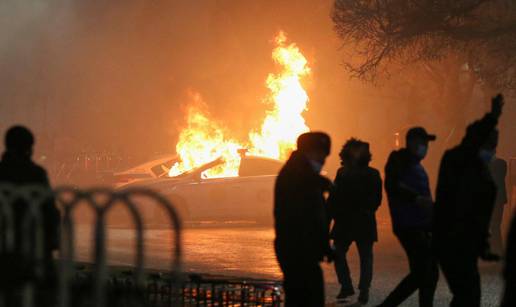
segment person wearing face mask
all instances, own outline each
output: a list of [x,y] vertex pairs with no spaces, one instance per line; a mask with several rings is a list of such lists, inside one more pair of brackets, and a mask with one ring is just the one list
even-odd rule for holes
[[406,147],[391,153],[385,168],[385,185],[394,234],[398,239],[408,258],[410,272],[388,296],[380,306],[384,307],[391,306],[398,306],[419,289],[419,306],[424,307],[433,306],[433,300],[438,278],[438,268],[431,249],[432,225],[432,214],[433,206],[427,173],[421,163],[427,154],[429,142],[435,140],[437,136],[429,134],[422,126],[409,129],[406,135]]
[[358,287],[360,291],[358,301],[365,305],[369,299],[369,290],[373,275],[373,245],[377,240],[377,228],[375,214],[382,201],[382,182],[379,171],[369,166],[371,156],[368,143],[352,138],[346,142],[340,153],[342,167],[338,170],[334,185],[328,200],[328,210],[330,217],[334,222],[331,234],[334,241],[335,251],[335,268],[341,289],[337,297],[338,300],[342,300],[354,294],[354,290],[346,257],[349,248],[354,241],[359,252],[360,264],[360,281]]
[[332,252],[329,242],[329,233],[326,213],[324,193],[328,192],[331,187],[331,181],[320,175],[321,169],[330,152],[331,142],[327,134],[320,132],[311,132],[300,135],[297,141],[297,150],[293,152],[277,177],[275,185],[274,200],[275,252],[284,277],[285,307],[323,307],[325,302],[323,274],[320,265],[324,258],[331,262]]
[[492,212],[496,197],[496,186],[489,170],[489,165],[494,155],[498,140],[498,132],[496,127],[503,108],[504,100],[501,94],[492,99],[491,111],[486,114],[483,118],[474,122],[468,126],[464,137],[459,145],[445,152],[440,165],[436,194],[434,236],[434,244],[439,263],[453,296],[451,306],[479,307],[481,298],[480,279],[478,267],[478,259],[488,260],[497,260],[498,256],[490,252],[489,239],[489,229]]

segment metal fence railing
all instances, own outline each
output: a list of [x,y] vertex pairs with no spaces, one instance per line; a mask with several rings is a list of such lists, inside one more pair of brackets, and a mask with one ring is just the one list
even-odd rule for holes
[[[128,301],[129,297],[132,302],[139,301],[142,305],[155,307],[172,306],[274,306],[280,306],[282,301],[282,287],[280,281],[263,280],[201,275],[197,274],[185,274],[181,276],[179,283],[172,282],[173,278],[169,273],[147,270],[144,275],[144,290],[137,292],[139,294],[134,296],[133,269],[126,267],[111,267],[111,272],[107,280],[107,284],[112,294],[107,296],[109,301],[109,306],[113,306],[113,301],[117,302],[118,306],[133,306]],[[76,271],[75,281],[86,285],[94,273],[94,268],[89,265],[81,265]],[[115,298],[113,294],[118,297],[123,296],[122,300]],[[88,294],[83,293],[80,297]]]
[[[181,221],[172,203],[159,194],[147,189],[133,189],[122,191],[100,188],[81,190],[70,187],[59,188],[54,191],[38,186],[28,186],[18,187],[7,185],[0,185],[0,255],[13,254],[29,259],[32,275],[19,283],[16,290],[19,306],[27,307],[42,306],[41,293],[54,298],[46,306],[72,307],[83,306],[110,307],[135,306],[281,306],[281,285],[274,281],[221,278],[183,274],[181,270],[182,256],[181,231]],[[160,207],[168,217],[173,234],[173,242],[170,247],[170,268],[162,272],[145,270],[144,215],[140,211],[142,202],[146,201]],[[133,266],[124,268],[108,266],[107,259],[107,217],[114,207],[125,208],[133,222],[135,234],[135,257]],[[60,209],[61,215],[60,245],[55,282],[52,286],[42,285],[42,281],[46,281],[43,257],[45,249],[44,218],[41,208],[47,201],[55,201]],[[94,213],[93,246],[92,264],[79,264],[75,262],[75,247],[76,233],[74,215],[78,207],[85,205]],[[2,294],[7,291],[0,282],[0,307],[11,305]],[[15,208],[21,203],[25,204],[20,226],[19,211]],[[21,239],[21,250],[15,251],[16,241]],[[21,231],[22,237],[15,233]]]

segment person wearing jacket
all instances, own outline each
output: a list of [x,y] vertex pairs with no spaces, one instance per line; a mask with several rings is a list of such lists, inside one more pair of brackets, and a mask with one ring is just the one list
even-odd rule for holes
[[491,241],[490,242],[492,249],[496,253],[503,253],[505,245],[502,238],[502,228],[504,217],[504,213],[508,199],[506,186],[507,162],[503,159],[495,156],[489,165],[490,172],[496,186],[497,191],[495,205],[494,207],[490,224]]
[[321,169],[330,151],[330,139],[327,134],[320,132],[311,132],[300,135],[297,141],[297,150],[293,152],[288,160],[278,175],[275,186],[274,199],[275,249],[277,258],[284,277],[285,307],[323,307],[325,301],[323,276],[320,264],[325,256],[330,256],[329,233],[327,222],[324,193],[330,189],[331,182],[320,175]]
[[393,232],[400,242],[408,258],[410,272],[388,296],[380,306],[384,307],[391,306],[398,306],[417,290],[419,290],[419,306],[424,307],[433,306],[433,300],[438,278],[438,268],[431,249],[432,227],[432,214],[433,206],[427,173],[421,163],[427,153],[429,142],[436,139],[435,135],[428,134],[423,127],[413,127],[406,133],[406,147],[391,153],[385,168],[385,185],[392,222]]
[[344,299],[354,294],[354,290],[346,257],[347,252],[354,241],[359,252],[360,262],[359,302],[363,304],[367,303],[369,299],[369,290],[373,275],[373,245],[377,238],[377,229],[375,213],[381,203],[382,197],[382,183],[379,171],[368,166],[371,159],[371,154],[369,150],[369,144],[356,139],[349,139],[343,147],[340,153],[342,167],[338,170],[334,185],[328,201],[328,210],[330,217],[334,222],[331,235],[334,241],[335,251],[334,263],[338,279],[341,286],[337,299]]
[[[30,205],[35,205],[20,199],[9,204],[13,213],[14,229],[14,250],[6,251],[4,245],[0,254],[1,260],[2,282],[0,282],[0,291],[7,306],[21,306],[20,298],[23,285],[29,281],[33,282],[38,278],[34,272],[36,271],[34,257],[36,245],[33,232],[25,233],[24,221]],[[0,185],[5,185],[13,187],[37,186],[52,193],[46,171],[41,167],[33,162],[31,158],[33,151],[34,137],[28,129],[22,126],[13,126],[7,132],[5,138],[5,151],[0,162]],[[53,197],[49,197],[41,206],[41,211],[43,226],[44,251],[43,258],[43,280],[38,280],[42,286],[51,288],[55,278],[54,263],[52,254],[59,246],[59,236],[60,214],[55,205]],[[51,299],[45,297],[37,302],[41,306],[50,305]],[[3,238],[2,244],[5,244],[6,228],[2,227],[0,234]],[[30,249],[29,255],[24,250],[23,245],[28,245]],[[31,242],[25,242],[29,237]]]
[[505,282],[505,287],[501,307],[509,307],[516,306],[516,215],[512,219],[507,239],[507,245],[505,257],[505,263],[503,271],[503,275]]
[[436,194],[434,236],[435,250],[442,270],[453,296],[451,306],[464,306],[471,307],[480,306],[481,293],[478,266],[478,259],[491,260],[497,260],[497,256],[491,253],[489,245],[489,227],[494,204],[496,199],[496,186],[489,170],[489,164],[494,156],[498,139],[498,132],[496,128],[503,106],[503,96],[499,95],[492,99],[492,110],[481,119],[470,124],[467,129],[466,134],[459,145],[445,152],[440,165]]

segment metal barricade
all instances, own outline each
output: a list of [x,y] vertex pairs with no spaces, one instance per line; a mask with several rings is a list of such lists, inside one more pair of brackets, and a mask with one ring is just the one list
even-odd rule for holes
[[[24,283],[20,290],[23,307],[42,306],[37,302],[38,280],[44,272],[43,256],[45,252],[45,238],[41,206],[46,202],[55,200],[61,212],[60,244],[56,285],[52,292],[56,302],[50,306],[68,307],[87,306],[105,307],[132,306],[280,306],[282,293],[281,283],[273,281],[212,277],[193,274],[188,275],[181,272],[182,249],[181,238],[181,221],[173,205],[164,197],[157,193],[147,189],[131,189],[123,191],[115,191],[105,188],[82,190],[71,187],[61,187],[54,191],[40,186],[29,186],[17,187],[9,185],[0,185],[0,253],[8,253],[15,250],[15,216],[12,205],[20,201],[26,203],[26,211],[21,223],[23,236],[21,248],[23,254],[32,259],[34,278]],[[170,226],[173,231],[174,244],[170,245],[171,267],[163,272],[145,270],[144,219],[137,199],[146,199],[152,202],[168,215]],[[134,226],[135,238],[135,257],[133,266],[120,268],[107,265],[107,215],[119,204],[128,212]],[[93,244],[94,244],[92,261],[79,267],[75,260],[76,222],[73,217],[78,206],[84,204],[94,213]],[[0,296],[0,307],[6,306]]]
[[181,269],[181,224],[178,214],[170,202],[159,194],[147,189],[134,189],[118,192],[114,192],[108,189],[99,188],[82,191],[64,187],[56,190],[57,200],[63,207],[64,212],[61,244],[61,264],[59,290],[59,307],[70,307],[70,287],[73,283],[72,274],[73,268],[75,231],[72,216],[73,210],[82,202],[87,203],[95,213],[96,217],[95,226],[95,244],[93,284],[93,290],[94,306],[104,307],[106,303],[107,280],[106,241],[106,217],[109,211],[118,203],[124,205],[128,211],[134,223],[136,238],[136,258],[134,263],[133,286],[134,291],[143,293],[144,287],[144,230],[142,216],[132,197],[145,197],[151,199],[167,213],[175,235],[175,244],[171,251],[171,264],[170,271],[172,275],[169,283],[178,283]]
[[[44,242],[43,219],[40,209],[44,202],[52,198],[52,193],[49,189],[35,185],[21,187],[17,187],[3,183],[0,187],[0,229],[2,233],[0,241],[0,252],[4,255],[15,254],[15,215],[12,205],[17,202],[21,202],[25,203],[27,208],[21,221],[21,234],[22,234],[19,254],[31,265],[30,272],[34,280],[41,278],[43,273],[43,266]],[[21,295],[21,306],[28,307],[34,306],[35,288],[35,283],[22,280],[18,289]],[[7,305],[4,297],[0,297],[0,306]],[[11,265],[11,263],[3,263],[3,265]],[[34,247],[31,243],[34,237]],[[16,259],[15,260],[22,261],[22,259]],[[5,262],[6,258],[1,260]]]
[[132,290],[143,293],[144,287],[144,230],[142,216],[134,201],[134,197],[141,197],[150,199],[163,209],[167,213],[175,235],[175,244],[171,247],[170,286],[179,281],[181,266],[181,224],[178,214],[170,202],[159,194],[147,189],[133,189],[119,192],[103,188],[98,188],[87,190],[79,190],[72,187],[66,187],[58,188],[53,192],[47,188],[39,186],[23,186],[1,185],[0,190],[0,228],[2,232],[0,239],[0,251],[5,254],[14,252],[15,238],[15,217],[13,211],[13,205],[17,202],[23,202],[26,208],[21,223],[22,227],[21,254],[25,257],[30,258],[35,278],[24,283],[22,291],[22,306],[27,307],[35,306],[35,298],[34,291],[36,280],[43,272],[44,237],[42,205],[55,197],[63,213],[59,257],[59,267],[57,296],[59,301],[57,306],[64,307],[71,306],[72,286],[74,282],[74,252],[75,229],[72,214],[79,203],[86,203],[95,214],[95,233],[94,237],[95,249],[93,260],[95,268],[92,277],[93,291],[90,306],[106,307],[108,271],[106,257],[106,216],[115,204],[121,204],[127,209],[134,223],[136,238],[136,257],[134,265],[133,284]]

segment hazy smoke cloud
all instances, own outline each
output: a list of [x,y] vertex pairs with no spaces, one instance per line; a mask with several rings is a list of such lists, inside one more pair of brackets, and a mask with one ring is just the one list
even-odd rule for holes
[[[361,137],[371,142],[375,165],[381,167],[394,142],[394,133],[411,124],[424,123],[432,131],[440,128],[437,118],[428,107],[397,95],[403,88],[376,88],[350,80],[341,65],[343,54],[329,17],[332,1],[292,0],[238,1],[234,0],[180,1],[155,1],[135,0],[121,1],[23,0],[5,0],[0,2],[0,91],[0,129],[18,121],[27,124],[37,131],[41,146],[53,143],[58,150],[119,150],[141,155],[149,155],[157,151],[173,151],[178,129],[184,121],[180,106],[188,100],[188,89],[200,92],[210,107],[211,113],[233,130],[244,134],[252,128],[257,128],[267,107],[261,103],[266,94],[265,79],[275,69],[269,54],[273,47],[271,40],[280,29],[284,30],[308,58],[314,73],[305,83],[310,97],[309,110],[305,116],[311,128],[330,131],[334,139],[334,154],[345,139],[354,136]],[[509,105],[502,126],[512,133],[502,135],[501,150],[507,155],[514,153],[514,148],[504,144],[514,132],[514,125],[505,119],[514,117],[514,108]],[[479,116],[486,107],[478,96],[468,112],[470,118]],[[333,154],[331,165],[336,168],[338,161]]]

